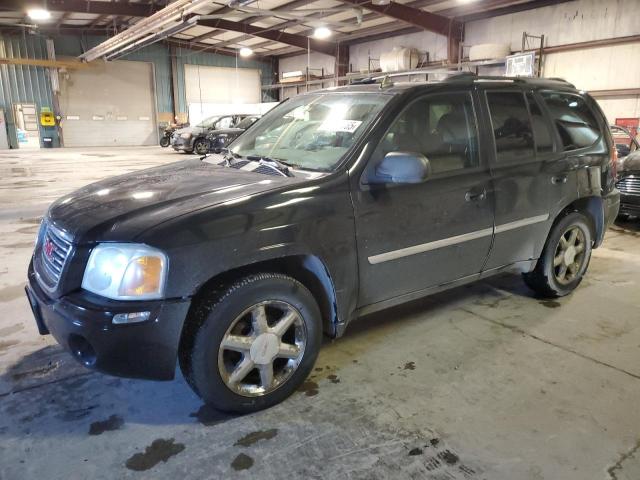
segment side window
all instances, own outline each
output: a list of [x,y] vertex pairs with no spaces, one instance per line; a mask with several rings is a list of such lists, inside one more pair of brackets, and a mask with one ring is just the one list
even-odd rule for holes
[[539,105],[538,104],[531,93],[526,93],[527,100],[531,117],[532,128],[536,146],[537,153],[545,153],[552,152],[554,148],[553,135],[548,122],[543,115]]
[[453,93],[422,98],[411,103],[396,119],[381,141],[373,155],[372,164],[378,164],[388,152],[403,151],[419,153],[425,156],[429,161],[434,174],[475,167],[479,165],[477,133],[472,103],[470,95],[465,93]]
[[496,159],[498,163],[507,163],[520,160],[528,160],[534,156],[534,148],[533,135],[529,115],[524,96],[521,92],[487,92],[487,96],[496,148]]
[[227,117],[223,117],[216,123],[215,128],[218,129],[223,129],[230,128],[233,124],[233,117],[229,116],[225,116]]
[[602,134],[595,116],[583,97],[573,94],[553,92],[547,92],[540,93],[550,112],[557,130],[562,141],[562,146],[564,151],[574,150],[590,146],[594,144]]

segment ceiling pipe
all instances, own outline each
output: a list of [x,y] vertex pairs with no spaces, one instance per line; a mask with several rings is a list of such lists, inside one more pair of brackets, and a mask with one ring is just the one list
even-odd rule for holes
[[142,38],[146,37],[150,34],[162,34],[166,29],[175,27],[175,22],[181,21],[195,10],[206,4],[210,4],[210,0],[177,0],[151,16],[140,20],[119,34],[112,37],[86,52],[78,57],[89,62],[121,49]]

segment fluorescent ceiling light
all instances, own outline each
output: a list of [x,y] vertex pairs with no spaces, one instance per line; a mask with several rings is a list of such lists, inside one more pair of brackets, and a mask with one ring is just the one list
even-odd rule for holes
[[35,8],[27,11],[27,15],[28,15],[30,19],[38,21],[39,20],[46,20],[50,19],[51,15],[49,11],[45,9],[39,8]]
[[325,39],[331,36],[332,34],[331,30],[329,28],[325,27],[317,27],[314,31],[313,36],[314,38],[319,39]]
[[241,47],[239,51],[240,56],[245,57],[251,56],[253,54],[253,50],[247,47]]

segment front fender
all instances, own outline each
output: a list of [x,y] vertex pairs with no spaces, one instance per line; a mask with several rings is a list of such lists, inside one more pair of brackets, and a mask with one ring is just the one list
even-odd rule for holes
[[301,256],[317,258],[326,268],[331,279],[342,318],[347,318],[356,304],[358,283],[354,217],[346,177],[339,176],[318,185],[267,193],[202,210],[166,222],[145,232],[140,240],[165,251],[169,259],[169,275],[167,281],[166,296],[170,298],[189,297],[194,295],[211,279],[227,272],[251,265],[286,257]]

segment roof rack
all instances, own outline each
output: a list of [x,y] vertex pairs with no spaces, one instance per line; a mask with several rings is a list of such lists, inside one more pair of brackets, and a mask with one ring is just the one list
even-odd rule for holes
[[351,80],[349,84],[352,85],[359,85],[374,84],[379,82],[375,79],[376,78],[371,77],[364,77],[366,78]]
[[559,82],[564,83],[574,88],[576,88],[575,85],[569,82],[565,79],[558,77],[550,77],[546,79],[548,80],[555,81]]

